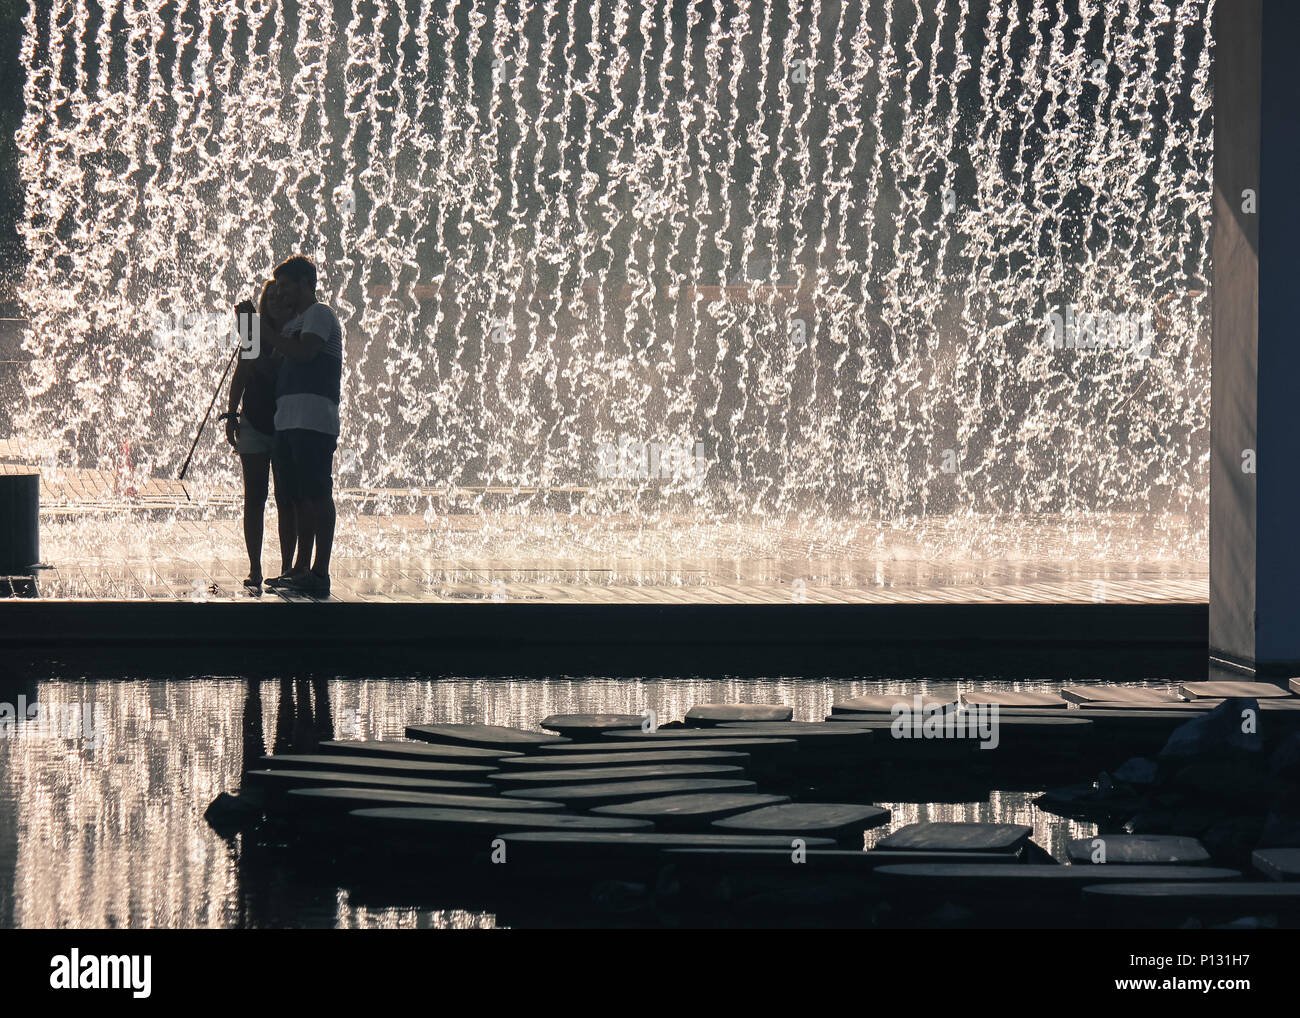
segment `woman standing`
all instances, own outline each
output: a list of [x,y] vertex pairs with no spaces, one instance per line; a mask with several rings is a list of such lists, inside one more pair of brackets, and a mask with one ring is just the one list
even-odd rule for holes
[[[260,345],[256,357],[240,358],[231,381],[227,412],[221,416],[225,421],[227,439],[240,456],[244,485],[244,534],[251,570],[243,585],[252,592],[261,593],[263,578],[261,566],[265,508],[271,471],[271,452],[274,428],[276,378],[282,356],[269,345]],[[277,477],[276,495],[283,574],[290,570],[297,541],[297,527],[292,501],[281,497],[280,484]],[[293,316],[293,312],[280,296],[273,280],[265,283],[257,312],[266,328],[282,328]],[[244,301],[236,309],[238,314],[251,316],[254,311],[251,302]]]

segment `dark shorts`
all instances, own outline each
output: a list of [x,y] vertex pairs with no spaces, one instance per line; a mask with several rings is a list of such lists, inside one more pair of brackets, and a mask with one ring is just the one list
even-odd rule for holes
[[306,429],[290,429],[276,432],[273,439],[272,460],[276,474],[277,496],[298,499],[324,498],[330,495],[332,490],[332,461],[337,442],[336,436]]

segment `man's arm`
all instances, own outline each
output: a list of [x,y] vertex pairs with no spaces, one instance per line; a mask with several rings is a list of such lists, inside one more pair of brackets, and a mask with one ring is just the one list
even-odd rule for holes
[[324,339],[315,333],[303,332],[296,336],[283,335],[271,328],[263,333],[273,347],[281,351],[287,357],[298,362],[308,362],[315,358],[324,346]]

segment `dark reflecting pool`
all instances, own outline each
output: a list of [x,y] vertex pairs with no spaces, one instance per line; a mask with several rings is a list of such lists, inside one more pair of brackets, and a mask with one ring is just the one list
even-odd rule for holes
[[[359,894],[301,866],[290,852],[220,836],[203,817],[214,796],[238,786],[242,767],[263,754],[305,747],[322,738],[400,738],[408,722],[477,722],[533,728],[552,713],[655,711],[662,721],[679,719],[695,703],[724,701],[782,702],[793,706],[795,720],[821,720],[836,699],[862,693],[901,691],[903,683],[876,678],[826,679],[401,678],[135,678],[39,678],[0,682],[0,700],[14,708],[40,703],[36,717],[10,727],[0,742],[0,927],[447,927],[545,923],[546,913],[516,916]],[[1031,825],[1036,842],[1060,858],[1065,840],[1094,834],[1097,828],[1046,814],[1031,804],[1037,790],[994,791],[976,802],[881,802],[893,811],[892,824],[868,836],[874,840],[897,827],[920,819],[1002,821]],[[1056,691],[1065,679],[1015,680],[1015,687]]]

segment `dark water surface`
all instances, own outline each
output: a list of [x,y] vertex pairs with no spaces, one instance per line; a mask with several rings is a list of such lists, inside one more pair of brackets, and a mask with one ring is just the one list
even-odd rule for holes
[[[533,728],[549,713],[656,711],[661,722],[679,719],[693,704],[719,701],[782,702],[793,706],[796,721],[822,719],[835,700],[862,693],[902,691],[903,682],[869,678],[847,679],[377,678],[125,678],[29,679],[0,681],[0,701],[17,706],[20,698],[43,705],[40,723],[19,724],[0,740],[0,927],[443,927],[508,925],[513,918],[475,911],[359,899],[325,875],[310,876],[290,853],[221,837],[203,817],[214,796],[238,787],[242,768],[262,754],[306,746],[321,738],[399,738],[410,722],[477,722]],[[1052,816],[1031,805],[1037,791],[1004,791],[970,803],[879,803],[893,810],[892,823],[873,837],[916,820],[1006,821],[1031,825],[1038,843],[1059,857],[1067,839],[1095,834],[1095,827]],[[978,685],[1057,690],[1064,680],[979,681]],[[92,739],[71,731],[79,715],[91,718]]]

